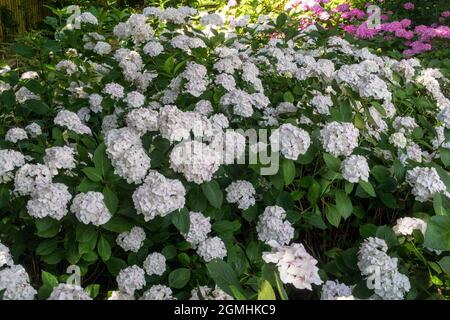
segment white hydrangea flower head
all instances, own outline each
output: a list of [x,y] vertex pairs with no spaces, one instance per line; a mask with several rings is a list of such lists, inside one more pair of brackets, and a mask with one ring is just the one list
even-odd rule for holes
[[210,121],[214,131],[219,132],[223,132],[221,131],[229,127],[229,123],[228,119],[224,114],[220,113],[212,115],[209,119]]
[[13,172],[15,168],[22,167],[25,163],[25,158],[23,154],[14,150],[4,149],[0,151],[0,183],[6,183],[10,181],[15,177]]
[[[215,84],[220,85],[226,90],[229,91],[235,90],[236,88],[236,82],[233,76],[226,73],[219,73],[221,74],[217,75],[214,81]],[[256,104],[257,107],[260,104]]]
[[182,74],[182,77],[187,80],[184,86],[185,91],[195,97],[200,97],[207,88],[209,81],[207,76],[208,72],[205,66],[198,64],[194,62],[188,62],[185,70]]
[[16,100],[19,103],[23,103],[27,101],[28,100],[38,100],[40,99],[35,93],[31,92],[28,88],[24,87],[22,87],[18,89],[15,94]]
[[170,167],[175,171],[183,174],[187,181],[194,182],[198,184],[212,180],[213,175],[219,168],[220,164],[221,154],[209,146],[201,142],[193,140],[195,141],[184,141],[177,144],[172,150],[170,156]]
[[29,277],[27,273],[24,268],[20,265],[12,265],[0,270],[0,291],[4,290],[3,295],[3,300],[33,300],[37,292],[29,283]]
[[175,299],[172,295],[172,290],[168,287],[164,285],[153,285],[144,293],[140,299],[141,300],[175,300]]
[[416,201],[425,202],[432,199],[436,193],[443,192],[447,193],[446,191],[447,189],[444,183],[439,176],[435,168],[417,167],[407,171],[406,176],[406,181],[412,188],[412,193],[415,197]]
[[24,129],[20,128],[10,128],[6,133],[5,137],[5,141],[11,142],[12,143],[16,143],[19,141],[25,140],[29,138],[28,137],[27,133]]
[[146,238],[146,234],[143,228],[136,226],[129,231],[123,232],[118,235],[116,239],[116,243],[125,251],[131,251],[137,253],[143,245]]
[[86,134],[90,135],[92,134],[91,129],[87,126],[83,124],[81,120],[76,113],[66,110],[60,110],[54,119],[54,123],[57,125],[64,127],[75,132],[75,133],[82,134]]
[[111,161],[114,168],[114,172],[121,177],[127,180],[128,183],[141,183],[150,168],[150,158],[143,148],[139,133],[135,130],[129,127],[124,127],[119,129],[112,129],[106,132],[105,138],[106,152]]
[[15,179],[15,187],[14,192],[19,195],[27,195],[31,193],[36,189],[39,189],[51,183],[52,179],[51,173],[49,169],[46,165],[38,164],[25,164],[16,172]]
[[369,178],[370,170],[367,160],[364,156],[358,155],[351,155],[344,160],[341,165],[342,175],[344,179],[352,183],[358,183],[359,181],[363,181],[368,182]]
[[448,129],[450,129],[450,106],[449,108],[445,108],[440,111],[437,118],[441,121],[443,122],[444,126]]
[[224,22],[222,18],[219,14],[215,13],[210,13],[212,14],[207,14],[201,17],[200,22],[203,26],[209,26],[207,25],[217,26],[221,26],[225,23]]
[[67,186],[61,183],[50,183],[36,188],[31,194],[31,199],[27,203],[27,210],[31,217],[39,218],[50,217],[57,220],[61,220],[66,215],[68,211],[67,207],[69,202],[72,198]]
[[238,116],[246,118],[253,116],[253,101],[252,96],[248,93],[244,91],[239,89],[235,89],[226,93],[222,96],[220,100],[220,104],[225,107],[230,105],[233,109],[233,113]]
[[325,282],[325,283],[322,287],[321,296],[321,300],[338,300],[339,298],[343,298],[347,297],[352,296],[352,289],[348,286],[343,283],[341,283],[337,280],[335,281],[331,281],[329,280]]
[[103,109],[101,103],[102,105],[103,98],[102,96],[96,93],[94,93],[89,96],[89,102],[90,108],[92,112],[97,113],[101,112],[102,110]]
[[205,286],[200,286],[191,290],[191,296],[190,300],[220,300],[218,301],[227,300],[234,300],[234,298],[225,292],[221,289],[217,287],[213,290],[212,288]]
[[274,151],[280,150],[284,157],[288,159],[297,160],[298,156],[305,154],[310,146],[311,142],[309,134],[304,130],[287,123],[282,125],[271,134],[270,138],[270,142]]
[[144,269],[148,275],[156,275],[161,276],[166,270],[166,260],[165,256],[160,253],[156,252],[155,252],[148,255],[143,264]]
[[14,263],[8,247],[7,247],[3,244],[0,241],[0,268],[6,265],[7,266],[12,266]]
[[132,197],[136,209],[138,214],[143,214],[145,221],[149,221],[153,219],[157,216],[161,216],[163,217],[176,210],[183,208],[185,204],[185,197],[186,191],[183,185],[179,180],[173,179],[168,179],[156,171],[151,170],[141,186],[137,188]]
[[54,287],[52,292],[49,297],[48,300],[92,300],[92,299],[83,289],[83,288],[77,285],[72,284],[60,283],[58,286]]
[[136,290],[140,290],[144,287],[146,283],[145,276],[145,271],[141,268],[135,265],[124,268],[120,271],[116,278],[119,290],[128,294],[133,295]]
[[236,203],[239,209],[245,210],[254,205],[255,203],[255,194],[256,192],[254,186],[250,182],[243,180],[238,180],[233,182],[225,189],[226,193],[226,200],[230,203]]
[[124,87],[119,84],[115,83],[110,83],[106,84],[103,90],[103,93],[110,96],[113,100],[119,100],[123,98],[124,96]]
[[102,56],[107,55],[111,53],[112,49],[111,45],[109,43],[102,41],[100,41],[96,43],[93,49],[94,52]]
[[211,102],[207,100],[201,100],[196,103],[194,111],[202,115],[206,116],[210,116],[213,112],[213,108]]
[[295,243],[289,246],[280,246],[275,242],[271,242],[272,252],[263,252],[263,260],[268,263],[273,263],[277,266],[280,276],[280,280],[284,283],[289,283],[293,284],[295,288],[312,290],[312,284],[320,285],[323,283],[318,274],[319,270],[316,264],[319,262],[311,256],[304,248],[303,244]]
[[107,223],[112,216],[104,201],[104,197],[101,192],[87,191],[89,192],[81,193],[77,194],[74,198],[70,209],[75,215],[79,221],[85,224],[92,224],[96,226],[99,226]]
[[125,99],[125,101],[130,108],[139,108],[143,106],[145,102],[145,96],[140,93],[136,91],[131,91],[133,92],[128,93]]
[[69,76],[73,74],[77,71],[77,67],[75,63],[69,60],[63,60],[58,63],[55,65],[56,70],[64,72]]
[[200,243],[206,240],[208,235],[211,231],[211,226],[210,217],[205,217],[202,213],[198,212],[189,212],[190,221],[190,225],[189,230],[187,234],[182,233],[183,237],[190,243],[195,247]]
[[83,23],[87,24],[98,25],[98,21],[96,17],[90,12],[83,12],[79,17],[75,17],[80,21],[80,23],[84,24]]
[[221,164],[232,164],[236,162],[238,163],[242,160],[245,155],[246,141],[245,136],[239,132],[230,130],[228,130],[224,133],[221,132],[214,136],[209,146],[219,155]]
[[211,261],[215,259],[224,259],[227,255],[227,251],[223,240],[216,236],[217,237],[210,237],[205,240],[198,245],[197,250],[197,254],[201,257],[207,262]]
[[397,266],[397,258],[391,258],[387,253],[388,247],[385,241],[379,238],[369,237],[362,243],[358,253],[358,263],[357,263],[362,275],[370,278],[374,276],[378,277],[378,286],[375,286],[374,292],[382,299],[389,300],[398,300],[403,299],[404,295],[410,290],[410,284],[409,279],[398,271]]
[[328,95],[323,95],[318,92],[314,94],[314,96],[310,102],[310,105],[314,107],[314,113],[319,114],[325,115],[329,115],[330,113],[329,108],[333,106],[332,98]]
[[143,52],[147,55],[151,57],[155,57],[162,53],[164,51],[164,47],[159,42],[152,40],[153,41],[149,41],[143,48]]
[[410,134],[414,129],[418,128],[418,126],[414,118],[407,116],[403,117],[396,117],[393,122],[393,126],[396,131],[402,132],[406,134]]
[[352,123],[346,123],[332,122],[327,124],[320,132],[320,138],[324,147],[325,151],[331,154],[336,157],[341,156],[349,156],[358,145],[359,131]]
[[258,235],[258,239],[263,242],[268,243],[274,241],[282,245],[288,244],[293,239],[294,235],[294,229],[289,221],[285,220],[286,216],[285,210],[281,207],[275,205],[266,207],[262,215],[260,215],[257,224],[256,228]]
[[147,132],[154,131],[158,131],[158,112],[154,110],[147,108],[137,108],[132,110],[127,114],[126,119],[127,126],[136,130],[140,134],[144,134]]
[[397,219],[396,224],[393,228],[393,230],[397,236],[398,235],[408,236],[412,235],[414,230],[419,230],[424,236],[427,228],[427,223],[423,220],[418,218],[404,217],[405,218],[401,218]]
[[68,170],[76,168],[76,161],[74,157],[75,151],[72,147],[64,146],[62,147],[52,147],[45,150],[44,162],[50,170],[53,175],[58,175],[58,170],[63,169],[68,169]]
[[172,142],[177,141],[181,141],[190,137],[190,132],[192,128],[192,124],[189,117],[186,117],[186,113],[180,110],[174,105],[167,105],[160,109],[159,114],[159,127],[160,133],[163,138],[167,139]]
[[398,148],[403,149],[407,146],[408,141],[403,132],[396,132],[389,136],[389,142],[394,146]]
[[122,300],[135,300],[133,295],[123,292],[119,290],[115,290],[117,291],[111,291],[110,293],[110,297],[109,295],[108,300],[117,300],[121,301]]
[[31,123],[25,127],[26,132],[28,133],[31,138],[35,138],[41,135],[42,134],[42,130],[40,126],[40,125],[35,122],[33,122]]

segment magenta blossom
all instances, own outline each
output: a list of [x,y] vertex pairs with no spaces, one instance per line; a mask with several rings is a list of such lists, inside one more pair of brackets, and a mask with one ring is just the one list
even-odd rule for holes
[[412,10],[416,7],[415,6],[414,4],[410,2],[406,2],[405,4],[404,2],[403,8],[406,10]]
[[441,13],[441,17],[446,18],[450,17],[450,11],[445,11]]

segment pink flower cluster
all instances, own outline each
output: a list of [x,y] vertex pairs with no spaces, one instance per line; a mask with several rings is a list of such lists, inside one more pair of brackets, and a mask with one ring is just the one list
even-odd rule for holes
[[[368,17],[365,11],[357,8],[352,8],[349,3],[342,3],[329,10],[325,9],[323,4],[328,3],[328,0],[296,0],[290,2],[291,8],[299,8],[303,11],[308,11],[312,14],[312,19],[302,19],[300,23],[300,29],[304,29],[308,26],[317,22],[317,20],[325,21],[333,19],[332,21],[342,21],[339,25],[344,31],[360,39],[371,39],[377,36],[381,36],[386,40],[396,39],[402,40],[404,45],[408,47],[403,53],[409,56],[432,50],[432,42],[437,39],[450,39],[450,28],[443,25],[439,26],[435,24],[430,26],[420,25],[413,29],[411,19],[404,19],[400,21],[395,21],[387,22],[392,12],[387,12],[381,15],[381,24],[375,28],[369,28],[366,21]],[[407,10],[413,10],[415,6],[412,2],[407,2],[402,6]],[[450,11],[445,11],[441,13],[441,21],[446,18],[450,17]],[[364,7],[368,7],[372,3],[367,3]]]
[[403,8],[406,10],[412,10],[416,7],[415,6],[414,4],[410,2],[407,2],[403,4]]

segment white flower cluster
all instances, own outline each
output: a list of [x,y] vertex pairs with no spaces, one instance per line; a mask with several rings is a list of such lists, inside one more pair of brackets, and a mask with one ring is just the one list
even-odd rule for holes
[[25,163],[25,159],[22,153],[14,150],[5,149],[0,151],[0,183],[5,183],[11,181],[14,177],[14,172],[15,168],[22,167]]
[[13,264],[13,260],[8,247],[3,244],[0,241],[0,268],[6,265],[7,266],[12,266]]
[[320,132],[320,138],[324,147],[325,151],[331,154],[336,157],[341,156],[349,156],[358,145],[359,132],[357,128],[351,123],[346,123],[332,122],[327,124]]
[[144,269],[148,275],[156,275],[161,276],[166,270],[166,260],[165,256],[160,253],[156,252],[155,252],[148,255],[143,264]]
[[70,209],[75,215],[79,221],[85,224],[92,224],[96,226],[99,226],[107,223],[112,216],[106,205],[104,201],[104,196],[101,192],[87,191],[89,192],[81,193],[77,194],[74,198]]
[[393,228],[393,230],[397,236],[398,235],[408,236],[412,235],[414,230],[419,230],[424,236],[427,228],[427,223],[423,220],[418,218],[404,217],[405,218],[401,218],[397,219],[396,224]]
[[134,204],[138,214],[143,214],[145,221],[149,221],[153,219],[157,216],[164,216],[176,210],[184,207],[185,203],[185,197],[186,191],[183,185],[179,180],[166,178],[161,174],[156,171],[151,170],[141,186],[136,189],[132,197]]
[[225,292],[221,289],[217,287],[214,289],[211,288],[206,286],[200,286],[191,290],[191,296],[190,300],[234,300],[234,298]]
[[352,296],[352,289],[348,286],[343,283],[341,283],[337,280],[335,281],[331,281],[329,280],[325,282],[325,283],[322,287],[321,296],[321,300],[338,300],[341,298],[347,298],[351,296]]
[[224,259],[227,255],[227,251],[223,240],[216,236],[217,237],[211,237],[200,243],[197,248],[197,254],[201,257],[207,262],[211,261],[215,259]]
[[114,172],[121,177],[127,180],[128,183],[141,183],[150,168],[150,158],[143,148],[139,133],[128,127],[124,127],[119,129],[111,129],[106,133],[105,138],[106,151],[111,161],[114,168]]
[[298,156],[306,153],[311,143],[310,135],[304,130],[294,126],[290,124],[282,124],[278,129],[274,131],[270,137],[271,147],[272,145],[272,151],[276,151],[281,150],[281,153],[288,159],[297,160]]
[[146,237],[146,235],[144,229],[140,227],[136,226],[129,231],[124,232],[120,233],[117,237],[116,242],[124,251],[131,251],[137,253],[142,246]]
[[253,185],[249,182],[244,180],[238,180],[233,182],[225,189],[226,193],[226,200],[230,203],[236,203],[239,209],[245,210],[254,205],[255,203],[255,189]]
[[368,182],[370,171],[369,164],[368,166],[367,160],[364,156],[358,155],[351,155],[344,160],[341,165],[342,175],[344,179],[352,183],[358,183],[359,181],[363,181]]
[[278,206],[267,206],[261,216],[259,217],[256,228],[258,235],[258,239],[264,242],[268,243],[274,241],[281,245],[289,244],[294,236],[294,229],[289,221],[285,220],[286,214],[285,210]]
[[145,276],[145,271],[141,268],[135,265],[124,268],[120,271],[116,278],[119,290],[125,293],[132,295],[134,294],[136,290],[140,290],[144,287],[146,283]]
[[173,293],[172,290],[168,287],[164,285],[153,285],[146,291],[144,293],[140,299],[138,300],[172,300],[177,299],[172,296]]
[[19,141],[28,139],[28,137],[27,133],[24,129],[20,128],[12,128],[8,130],[5,136],[5,141],[11,142],[12,143],[16,143]]
[[29,137],[35,138],[41,135],[42,134],[42,130],[40,125],[35,122],[33,122],[31,123],[25,127],[26,132],[31,136]]
[[5,268],[0,270],[0,292],[3,291],[3,300],[33,300],[37,292],[29,283],[29,277],[25,269],[20,265],[16,265],[12,264]]
[[53,147],[45,149],[45,155],[43,159],[45,163],[53,175],[58,175],[58,170],[63,169],[74,169],[76,166],[76,161],[74,157],[75,152],[74,149],[66,146],[62,147]]
[[170,157],[170,167],[176,172],[182,173],[188,182],[189,181],[199,184],[212,180],[213,174],[219,169],[221,158],[221,154],[211,147],[201,142],[193,140],[194,141],[184,141],[177,144],[172,150]]
[[412,193],[417,201],[422,202],[428,201],[433,198],[436,193],[444,192],[447,193],[447,189],[445,185],[440,178],[438,173],[435,168],[420,167],[416,167],[412,169],[407,171],[406,176],[406,181],[412,188]]
[[15,179],[15,187],[14,192],[19,195],[27,195],[32,193],[36,189],[40,189],[40,188],[49,184],[52,182],[52,177],[51,173],[49,169],[46,165],[38,164],[25,164],[16,172]]
[[141,135],[145,134],[145,133],[158,130],[158,112],[147,108],[137,108],[132,110],[127,114],[126,119],[127,126],[134,129]]
[[50,183],[39,187],[32,191],[31,198],[27,203],[27,210],[31,217],[39,218],[50,217],[57,220],[61,220],[66,215],[68,211],[67,207],[72,197],[66,185],[61,183]]
[[60,283],[58,286],[54,287],[48,299],[49,300],[92,300],[92,299],[83,289],[83,288],[77,285],[72,284]]
[[362,275],[367,277],[369,282],[372,278],[374,281],[374,291],[376,295],[385,300],[398,300],[403,299],[404,295],[410,290],[409,278],[399,272],[397,267],[398,259],[390,257],[387,253],[388,248],[386,242],[380,238],[368,237],[362,244],[358,253],[358,263],[357,263]]
[[68,128],[70,130],[74,131],[75,133],[82,134],[86,134],[90,135],[92,134],[91,129],[87,126],[83,124],[81,120],[76,113],[66,110],[60,110],[54,119],[54,123],[57,125]]
[[189,212],[190,224],[189,230],[187,234],[182,234],[186,240],[194,247],[195,247],[200,243],[207,239],[208,235],[211,231],[211,225],[209,217],[205,217],[202,213],[198,212]]
[[293,284],[295,288],[312,290],[312,284],[320,285],[323,282],[320,278],[318,273],[319,269],[316,265],[318,261],[308,254],[303,245],[304,244],[295,243],[290,246],[281,246],[276,243],[271,243],[272,248],[272,252],[264,252],[262,257],[265,262],[276,264],[279,272],[281,281],[284,283],[289,283]]

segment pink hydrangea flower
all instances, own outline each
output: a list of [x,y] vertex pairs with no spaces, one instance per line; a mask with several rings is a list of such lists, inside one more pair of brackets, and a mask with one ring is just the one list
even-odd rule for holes
[[441,17],[446,18],[450,17],[450,11],[445,11],[441,13]]
[[416,7],[415,6],[414,4],[410,2],[406,2],[405,4],[404,2],[403,8],[406,10],[412,10]]

